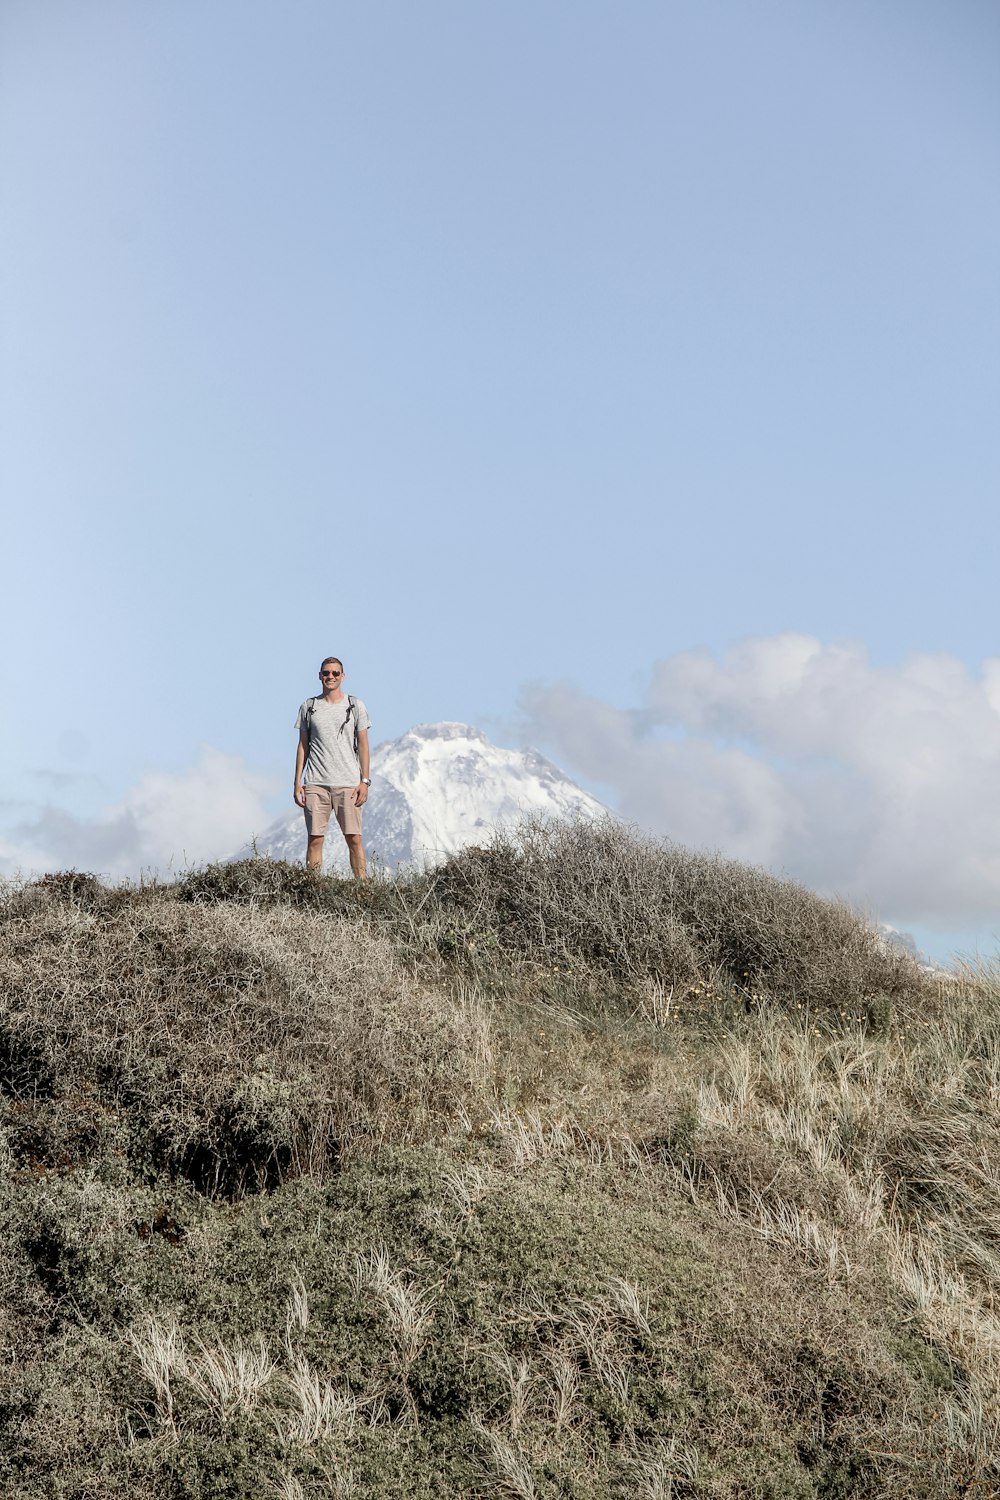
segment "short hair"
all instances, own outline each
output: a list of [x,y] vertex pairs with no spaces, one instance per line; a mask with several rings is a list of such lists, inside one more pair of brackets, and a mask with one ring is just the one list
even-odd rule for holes
[[329,656],[324,658],[320,666],[320,673],[329,663],[335,663],[341,670],[342,673],[344,670],[343,662],[338,658],[334,656]]

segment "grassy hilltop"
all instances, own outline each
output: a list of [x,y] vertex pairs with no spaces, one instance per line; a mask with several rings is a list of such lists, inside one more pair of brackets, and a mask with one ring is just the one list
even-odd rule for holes
[[0,906],[0,1494],[13,1500],[159,1500],[549,1497],[987,1498],[1000,1492],[1000,984],[980,972],[937,984],[845,908],[745,866],[641,840],[615,827],[527,828],[517,838],[455,856],[433,873],[358,887],[263,859],[195,871],[173,885],[111,888],[76,872],[5,890]]

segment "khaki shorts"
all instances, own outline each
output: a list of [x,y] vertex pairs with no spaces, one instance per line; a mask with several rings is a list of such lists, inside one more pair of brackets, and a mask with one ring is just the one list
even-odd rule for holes
[[334,787],[318,784],[308,784],[304,787],[305,799],[305,820],[309,837],[322,835],[326,833],[332,811],[344,835],[362,834],[362,810],[354,801],[355,787]]

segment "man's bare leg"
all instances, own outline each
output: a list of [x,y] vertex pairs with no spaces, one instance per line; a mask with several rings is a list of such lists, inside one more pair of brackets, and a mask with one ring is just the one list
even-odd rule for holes
[[307,867],[311,870],[318,873],[321,871],[324,840],[324,835],[308,835],[306,859]]
[[367,876],[367,869],[365,852],[360,834],[345,834],[345,839],[348,847],[352,872],[355,879],[364,880]]

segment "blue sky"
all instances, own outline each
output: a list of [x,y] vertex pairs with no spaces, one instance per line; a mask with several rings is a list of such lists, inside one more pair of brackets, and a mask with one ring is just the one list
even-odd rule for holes
[[577,778],[654,831],[737,852],[867,903],[938,950],[953,942],[991,946],[1000,885],[1000,705],[993,707],[1000,380],[1000,11],[991,3],[627,3],[258,3],[162,4],[6,0],[0,12],[0,480],[6,537],[0,873],[70,861],[121,871],[140,846],[118,838],[124,822],[156,822],[159,842],[140,847],[148,864],[180,859],[171,830],[199,810],[185,848],[205,857],[243,841],[236,825],[287,804],[296,706],[312,688],[320,655],[341,654],[382,738],[446,717],[478,723],[499,740],[536,742]]

